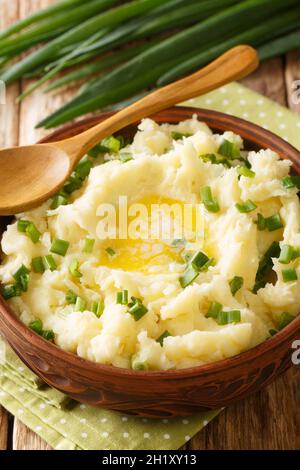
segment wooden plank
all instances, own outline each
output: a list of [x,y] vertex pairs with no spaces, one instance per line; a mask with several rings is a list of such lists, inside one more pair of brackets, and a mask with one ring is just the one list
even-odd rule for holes
[[263,62],[260,66],[254,73],[242,80],[242,83],[247,86],[253,90],[266,96],[279,103],[279,104],[286,105],[286,98],[285,85],[283,65],[283,60],[280,58],[276,58]]
[[0,406],[0,452],[1,450],[5,450],[7,449],[8,439],[8,414],[5,409]]
[[36,434],[26,427],[21,421],[15,420],[15,423],[13,437],[13,450],[52,450],[51,447]]

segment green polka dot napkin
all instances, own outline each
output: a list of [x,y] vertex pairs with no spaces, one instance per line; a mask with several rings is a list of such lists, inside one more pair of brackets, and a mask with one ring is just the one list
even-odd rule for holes
[[[88,450],[123,450],[127,449],[162,450],[173,450],[178,449],[218,414],[219,410],[213,412],[199,413],[187,418],[157,420],[136,418],[119,413],[81,405],[69,399],[61,393],[44,385],[16,356],[0,338],[0,403],[14,415],[56,449],[65,450],[79,449]],[[188,101],[185,105],[218,110],[244,118],[271,130],[300,149],[300,118],[285,108],[237,83],[232,83],[202,97]]]

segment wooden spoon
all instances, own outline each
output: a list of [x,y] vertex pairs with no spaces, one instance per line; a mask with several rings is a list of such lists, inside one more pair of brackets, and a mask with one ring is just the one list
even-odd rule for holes
[[74,137],[54,143],[42,144],[0,150],[0,215],[10,215],[34,208],[46,200],[60,189],[73,170],[78,161],[94,146],[102,139],[145,117],[181,102],[206,93],[233,80],[240,79],[254,70],[258,65],[258,59],[256,51],[248,45],[240,45],[230,50],[204,68],[193,74],[174,83],[155,91],[92,128]]

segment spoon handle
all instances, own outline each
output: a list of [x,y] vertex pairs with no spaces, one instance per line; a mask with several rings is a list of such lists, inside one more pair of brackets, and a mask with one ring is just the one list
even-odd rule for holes
[[259,61],[256,51],[252,47],[245,45],[240,45],[231,49],[205,67],[195,73],[157,90],[129,106],[123,109],[103,122],[84,132],[76,136],[66,140],[54,144],[67,152],[73,165],[94,146],[102,139],[143,118],[186,100],[202,95],[223,85],[231,81],[240,79],[252,72],[258,65]]

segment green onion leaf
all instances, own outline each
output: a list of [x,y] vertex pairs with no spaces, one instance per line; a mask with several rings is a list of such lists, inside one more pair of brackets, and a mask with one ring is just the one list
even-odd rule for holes
[[280,316],[278,322],[278,330],[282,330],[284,328],[296,318],[287,312],[283,312]]
[[85,310],[87,302],[86,304],[86,301],[84,299],[78,296],[77,297],[76,299],[74,311],[77,312],[83,312]]
[[273,336],[277,334],[278,332],[278,330],[274,329],[270,329],[269,332],[270,336]]
[[111,256],[111,257],[116,255],[116,252],[110,247],[109,247],[105,249],[106,253],[110,256]]
[[234,296],[242,287],[244,283],[244,281],[243,277],[237,276],[235,276],[229,283],[232,295]]
[[264,218],[262,214],[258,213],[257,216],[257,221],[255,222],[257,225],[258,230],[261,231],[265,230],[266,228],[266,219]]
[[240,150],[237,145],[231,142],[226,139],[224,139],[218,150],[218,152],[219,154],[229,158],[231,159],[235,159],[240,157]]
[[83,252],[86,253],[92,253],[95,242],[95,239],[92,239],[87,237],[84,241]]
[[57,269],[57,265],[52,255],[47,255],[43,257],[43,262],[45,270],[48,270],[53,271]]
[[283,282],[287,283],[288,282],[292,282],[297,280],[298,278],[296,270],[293,268],[288,268],[283,270],[282,271],[282,276]]
[[19,285],[15,284],[13,285],[9,285],[3,286],[0,288],[0,292],[2,296],[5,300],[8,300],[14,297],[20,296],[21,294],[21,289]]
[[250,178],[254,178],[255,176],[255,172],[244,166],[241,166],[237,167],[237,173],[241,176],[242,176]]
[[106,149],[106,152],[113,153],[118,153],[121,147],[121,143],[119,139],[114,137],[113,135],[102,140],[100,146],[104,149]]
[[253,291],[255,293],[261,288],[265,286],[267,282],[267,277],[272,270],[274,264],[272,258],[278,258],[280,255],[280,248],[279,243],[274,241],[270,246],[262,258],[259,263],[258,270],[256,276],[256,282]]
[[70,243],[64,240],[60,239],[55,239],[52,244],[50,250],[50,252],[64,257],[66,254],[68,250]]
[[202,202],[207,210],[211,212],[215,213],[220,211],[220,207],[216,199],[214,199],[212,195],[211,188],[208,186],[201,188],[200,193]]
[[300,180],[299,175],[290,175],[285,177],[281,180],[283,187],[287,189],[295,188],[300,189]]
[[279,214],[276,214],[272,216],[265,219],[266,226],[267,228],[270,232],[283,228],[283,223]]
[[41,335],[45,340],[49,341],[53,341],[55,339],[55,335],[53,331],[54,330],[43,330],[42,334]]
[[218,302],[211,302],[209,309],[206,316],[208,318],[212,318],[217,319],[219,314],[223,311],[222,310],[223,306]]
[[239,212],[243,213],[247,213],[251,212],[257,208],[257,205],[253,202],[250,200],[245,201],[247,202],[241,203],[236,203],[235,206],[238,210]]
[[128,304],[129,308],[129,313],[134,317],[135,321],[137,321],[141,319],[148,311],[148,309],[143,305],[142,300],[134,297],[130,297],[132,301]]
[[69,267],[69,271],[71,275],[78,278],[82,277],[82,273],[79,270],[79,263],[77,259],[74,259],[71,263]]
[[241,312],[238,310],[234,310],[230,311],[221,311],[218,315],[217,319],[217,323],[220,325],[225,325],[233,323],[239,323],[241,320]]
[[189,267],[185,272],[179,279],[180,284],[182,288],[184,288],[191,284],[199,275],[199,271],[192,267]]
[[22,233],[25,233],[26,231],[27,226],[32,222],[26,220],[20,219],[19,221],[18,219],[17,226],[17,230]]
[[209,260],[208,256],[204,253],[200,251],[199,251],[191,258],[190,262],[192,266],[195,270],[200,271],[206,264]]
[[91,161],[87,158],[85,158],[77,165],[75,169],[75,173],[77,177],[83,180],[88,176],[91,170],[92,166],[92,165]]
[[36,333],[40,335],[42,334],[43,330],[43,324],[41,320],[39,319],[36,320],[29,323],[29,328]]
[[123,153],[119,155],[119,158],[122,163],[125,163],[131,160],[133,160],[133,158],[132,154],[128,153]]
[[77,294],[72,290],[68,290],[67,294],[66,295],[66,302],[69,304],[76,304]]
[[25,230],[26,235],[31,239],[33,243],[37,243],[39,241],[41,234],[32,222],[30,222],[27,226]]
[[116,298],[116,302],[117,304],[126,305],[128,304],[128,290],[124,290],[122,291],[117,293]]
[[83,180],[77,176],[75,175],[76,176],[71,176],[65,185],[64,184],[63,190],[68,194],[70,194],[77,190],[81,188],[83,184]]
[[23,263],[20,268],[13,274],[13,278],[18,282],[22,276],[26,275],[30,273],[30,271]]
[[290,245],[283,245],[281,249],[280,257],[279,258],[279,262],[283,264],[289,264],[293,258],[294,250],[294,248]]
[[143,371],[147,369],[147,364],[145,362],[141,362],[138,358],[132,358],[132,362],[131,365],[133,370],[138,371]]
[[68,205],[69,201],[68,201],[67,197],[64,196],[60,194],[56,194],[58,195],[55,195],[50,206],[50,209],[53,210],[57,209],[59,206]]
[[91,311],[95,314],[97,318],[101,318],[99,317],[103,314],[104,308],[104,301],[102,300],[98,302],[93,302],[91,309]]
[[162,347],[163,345],[164,339],[170,336],[172,336],[167,330],[163,332],[156,340]]
[[183,133],[176,131],[171,131],[171,135],[172,139],[178,141],[176,140],[180,140],[184,138],[185,137],[189,137],[193,135],[190,133]]

